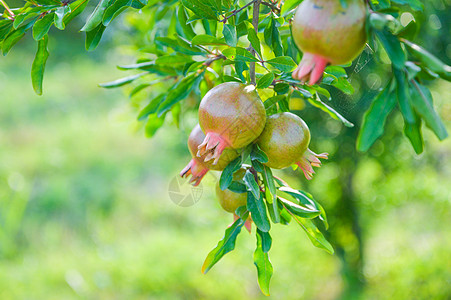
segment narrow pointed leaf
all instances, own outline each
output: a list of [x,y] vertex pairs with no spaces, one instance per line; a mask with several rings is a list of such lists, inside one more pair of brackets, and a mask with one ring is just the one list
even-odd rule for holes
[[258,198],[254,197],[253,193],[252,192],[248,192],[247,204],[247,208],[251,214],[252,218],[252,219],[257,227],[259,229],[264,232],[268,232],[270,229],[270,223],[267,215],[266,208],[264,203],[263,198],[260,194]]
[[84,31],[88,32],[94,30],[100,24],[101,24],[103,16],[105,10],[108,6],[109,0],[100,0],[100,1],[92,13],[88,18],[85,24],[80,30],[80,31]]
[[378,94],[376,98],[373,101],[369,109],[365,113],[363,118],[363,122],[357,140],[357,149],[364,152],[368,150],[379,137],[383,134],[384,130],[384,126],[387,118],[390,113],[396,105],[396,97],[390,90],[390,82],[382,92]]
[[254,263],[257,269],[257,275],[259,285],[261,290],[264,295],[269,296],[270,294],[269,290],[270,282],[273,272],[273,268],[271,262],[270,262],[268,253],[263,250],[262,244],[262,240],[261,236],[257,233],[257,245],[256,249],[254,253]]
[[33,87],[37,95],[42,95],[42,87],[45,68],[46,62],[49,55],[47,48],[48,41],[48,37],[46,34],[38,43],[38,49],[35,58],[33,62],[31,71],[32,83]]
[[239,218],[225,231],[225,234],[222,240],[218,242],[217,246],[209,253],[202,267],[202,272],[207,273],[224,255],[233,250],[234,250],[237,236],[241,231],[241,229],[245,222],[243,219]]
[[32,33],[34,40],[38,41],[42,39],[48,32],[53,23],[54,19],[54,15],[53,13],[49,13],[40,19],[37,20],[33,26]]

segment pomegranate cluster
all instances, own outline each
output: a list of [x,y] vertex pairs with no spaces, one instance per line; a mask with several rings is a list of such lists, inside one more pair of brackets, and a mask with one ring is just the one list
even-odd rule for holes
[[[233,82],[228,82],[219,85],[210,90],[202,99],[199,109],[199,124],[194,127],[188,139],[188,146],[192,159],[180,174],[183,178],[191,176],[190,183],[197,186],[209,170],[223,171],[227,165],[238,157],[247,146],[256,143],[269,159],[264,163],[268,168],[281,169],[294,165],[300,166],[307,179],[311,179],[314,172],[313,168],[321,165],[319,158],[327,159],[327,153],[316,154],[308,148],[310,141],[310,132],[305,122],[297,115],[287,112],[275,114],[267,117],[265,108],[254,86]],[[234,212],[236,208],[246,203],[247,193],[236,193],[229,190],[221,190],[218,185],[216,189],[221,206],[228,212]],[[234,180],[240,181],[247,169],[244,167],[234,174]]]

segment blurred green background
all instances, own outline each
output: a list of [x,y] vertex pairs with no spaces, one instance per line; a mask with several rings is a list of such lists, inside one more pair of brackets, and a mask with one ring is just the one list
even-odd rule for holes
[[[169,198],[169,184],[189,161],[186,139],[196,118],[188,114],[179,129],[169,123],[158,131],[154,138],[146,139],[134,120],[136,113],[122,90],[102,90],[96,84],[125,76],[114,65],[132,62],[132,51],[119,47],[110,47],[128,39],[109,30],[100,46],[93,54],[83,51],[83,36],[75,32],[80,24],[74,24],[70,35],[53,32],[42,97],[34,96],[29,73],[36,46],[28,37],[0,61],[0,299],[267,299],[259,292],[252,257],[256,238],[244,232],[238,237],[236,250],[228,254],[205,276],[200,271],[204,258],[222,236],[232,217],[221,209],[215,198],[214,187],[219,174],[210,172],[203,181],[200,201],[189,207],[178,206]],[[344,128],[336,121],[310,114],[313,109],[307,108],[298,112],[312,127],[313,150],[330,152],[330,158],[317,173],[313,181],[307,184],[298,171],[280,171],[293,187],[309,190],[328,210],[331,228],[328,234],[337,252],[333,256],[313,247],[305,234],[296,224],[274,226],[272,230],[273,244],[270,255],[275,271],[271,285],[271,299],[451,299],[451,139],[440,142],[425,128],[425,153],[417,157],[405,138],[401,137],[402,121],[398,114],[393,114],[388,123],[386,135],[366,154],[357,153],[354,146],[357,129]],[[339,110],[356,122],[360,121],[361,111],[356,99],[370,100],[374,76],[370,77],[354,98],[338,98],[336,104]],[[432,87],[435,103],[449,130],[451,130],[451,84],[442,81]],[[431,50],[449,63],[449,50],[442,45]],[[426,29],[437,25],[434,18]]]

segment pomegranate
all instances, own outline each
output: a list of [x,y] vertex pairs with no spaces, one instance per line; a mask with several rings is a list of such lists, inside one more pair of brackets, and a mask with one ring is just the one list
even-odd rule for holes
[[205,174],[210,170],[222,170],[234,159],[239,156],[238,152],[232,149],[225,149],[223,154],[216,164],[214,164],[210,161],[204,162],[205,156],[209,155],[209,152],[203,156],[199,157],[195,156],[198,150],[198,146],[205,139],[205,135],[202,131],[199,125],[196,125],[190,134],[188,141],[188,147],[190,152],[193,157],[186,167],[180,172],[180,176],[185,177],[192,175],[192,177],[189,182],[196,186],[200,183]]
[[220,190],[219,183],[216,186],[216,193],[220,204],[223,209],[228,212],[233,213],[235,212],[237,208],[241,206],[246,205],[247,201],[247,193],[235,193],[228,189],[224,190]]
[[[216,193],[219,202],[222,208],[226,211],[234,214],[234,222],[239,218],[235,213],[236,209],[241,206],[247,206],[247,193],[236,193],[228,189],[224,190],[220,190],[219,181],[216,186]],[[233,174],[233,179],[236,181],[242,180],[249,166],[243,165],[242,168]],[[244,226],[250,233],[251,231],[252,219],[250,215],[246,221]]]
[[305,0],[298,7],[292,22],[292,32],[293,38],[296,44],[304,53],[301,61],[296,70],[292,73],[292,77],[303,82],[308,81],[310,86],[318,82],[322,76],[325,67],[329,64],[339,65],[349,63],[360,54],[364,47],[366,42],[365,20],[366,18],[366,7],[363,0],[347,0],[347,8],[343,8],[339,0]]
[[314,173],[313,167],[320,167],[321,165],[319,158],[327,159],[328,153],[317,154],[311,151],[308,147],[310,140],[310,132],[305,122],[299,117],[293,113],[285,112],[272,115],[268,117],[265,128],[257,141],[258,146],[265,152],[268,157],[268,162],[264,164],[271,168],[280,169],[285,168],[294,164],[298,165],[302,170],[307,179],[311,179]]
[[256,91],[255,86],[251,85],[247,86],[243,84],[235,82],[227,82],[219,85],[210,90],[203,98],[199,107],[199,124],[206,136],[204,140],[198,147],[197,156],[202,156],[206,154],[205,161],[213,160],[213,165],[217,164],[225,148],[234,149],[238,149],[246,146],[253,142],[260,134],[265,126],[266,114],[264,106]]

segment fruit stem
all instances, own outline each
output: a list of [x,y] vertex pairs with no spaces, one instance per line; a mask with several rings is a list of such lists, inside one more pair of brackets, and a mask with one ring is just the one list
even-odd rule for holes
[[[258,28],[259,16],[261,0],[255,0],[253,6],[253,13],[252,24],[256,33],[258,33]],[[250,65],[250,72],[249,70],[251,84],[255,85],[256,83],[256,77],[255,66],[256,68],[255,62],[251,62]],[[255,56],[256,52],[252,47],[251,51],[251,55]]]
[[15,15],[9,7],[4,0],[0,0],[0,3],[5,9],[8,13],[9,14],[8,19],[13,20],[15,17]]

